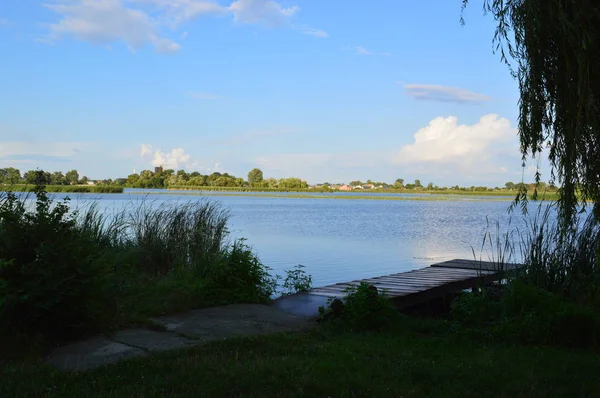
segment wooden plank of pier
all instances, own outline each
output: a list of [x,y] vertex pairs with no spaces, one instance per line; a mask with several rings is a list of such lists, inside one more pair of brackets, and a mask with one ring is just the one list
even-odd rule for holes
[[347,288],[365,282],[375,286],[380,291],[385,291],[387,295],[394,303],[397,308],[401,309],[428,302],[434,299],[458,292],[465,289],[476,288],[487,285],[504,277],[505,272],[514,271],[522,266],[518,264],[505,264],[501,266],[493,262],[457,259],[431,265],[422,269],[341,283],[315,288],[310,291],[280,298],[273,305],[287,312],[305,316],[317,316],[319,306],[325,306],[329,298],[342,298]]

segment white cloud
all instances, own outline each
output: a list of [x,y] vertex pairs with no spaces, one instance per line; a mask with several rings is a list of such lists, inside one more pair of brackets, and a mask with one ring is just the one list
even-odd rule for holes
[[468,91],[460,88],[437,85],[421,84],[404,84],[398,81],[398,84],[403,84],[404,90],[407,95],[419,100],[428,100],[442,102],[449,102],[464,103],[479,104],[491,100],[491,98],[485,95]]
[[228,9],[212,1],[200,0],[128,0],[132,3],[144,5],[154,6],[154,11],[161,11],[160,20],[173,28],[175,28],[186,21],[192,20],[202,15],[219,14],[226,13]]
[[140,148],[140,155],[143,160],[148,161],[155,167],[161,166],[167,169],[171,169],[192,168],[197,167],[197,163],[193,161],[190,155],[186,153],[183,148],[177,148],[173,149],[169,152],[164,152],[159,149],[154,149],[152,145],[142,144]]
[[329,37],[328,33],[322,30],[312,28],[308,27],[302,27],[298,29],[303,33],[303,34],[312,36],[318,38],[325,38]]
[[80,40],[102,45],[107,45],[115,41],[123,41],[132,50],[136,50],[147,44],[152,44],[158,53],[170,53],[179,51],[182,47],[178,43],[159,35],[157,24],[151,20],[148,14],[138,9],[126,7],[121,0],[60,0],[55,4],[45,4],[48,8],[61,15],[62,19],[58,23],[50,25],[51,39],[58,39],[65,35],[72,35]]
[[356,51],[356,54],[359,55],[372,55],[372,52],[363,47],[359,46],[357,46],[355,47]]
[[204,100],[219,99],[224,98],[221,96],[208,93],[204,93],[192,92],[193,93],[189,93],[190,97],[194,99]]
[[[480,118],[478,122],[472,125],[459,125],[456,117],[439,117],[433,120],[425,127],[417,131],[414,135],[414,143],[402,147],[394,160],[395,163],[420,172],[435,174],[448,174],[465,173],[472,175],[506,172],[505,164],[499,164],[500,157],[512,152],[516,131],[510,125],[510,121],[495,114],[489,114]],[[513,159],[517,160],[519,155],[516,151]]]
[[[300,8],[296,6],[285,7],[273,0],[236,0],[225,6],[210,0],[48,0],[45,6],[59,15],[61,20],[49,25],[50,35],[40,41],[53,43],[65,36],[72,36],[80,40],[100,45],[107,46],[114,42],[122,41],[132,50],[137,50],[146,45],[151,45],[160,53],[175,53],[182,49],[182,45],[163,34],[163,28],[177,29],[184,23],[204,15],[231,15],[235,22],[246,24],[259,24],[269,27],[286,26],[297,29],[304,34],[322,38],[329,36],[324,31],[308,27],[296,28],[288,23]],[[187,31],[178,35],[180,40],[187,38]]]
[[296,6],[284,7],[275,1],[271,0],[236,0],[229,7],[229,11],[233,13],[235,22],[247,24],[261,24],[271,27],[283,25],[300,9]]

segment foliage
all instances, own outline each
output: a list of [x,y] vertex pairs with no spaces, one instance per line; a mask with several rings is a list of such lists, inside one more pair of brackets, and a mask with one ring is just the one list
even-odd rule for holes
[[106,288],[106,267],[97,245],[85,235],[79,233],[74,215],[69,214],[68,199],[56,203],[48,197],[42,186],[38,185],[35,192],[36,200],[34,210],[28,211],[25,202],[12,193],[6,193],[0,201],[0,325],[0,329],[30,335],[40,331],[53,338],[59,337],[76,329],[88,328],[100,322],[99,316],[104,312],[109,301]]
[[579,347],[597,346],[600,342],[600,316],[592,309],[575,303],[557,294],[551,293],[538,287],[517,280],[504,287],[502,291],[485,290],[480,295],[464,294],[452,303],[452,317],[463,326],[470,328],[480,334],[485,334],[499,341],[513,341],[521,343],[557,345]]
[[[496,48],[500,49],[502,59],[510,66],[511,72],[518,81],[520,92],[518,129],[524,163],[529,155],[539,157],[545,148],[549,148],[548,156],[552,167],[551,180],[560,182],[559,214],[563,228],[572,224],[579,205],[586,206],[588,200],[593,202],[596,215],[600,218],[600,163],[598,155],[600,151],[600,71],[597,67],[600,62],[600,10],[595,0],[584,0],[577,2],[554,0],[507,1],[501,0],[484,0],[484,9],[492,14],[498,23],[494,38]],[[521,190],[516,201],[525,199]],[[511,65],[509,57],[516,62],[516,68]],[[536,182],[541,177],[538,170],[536,174]],[[463,0],[464,10],[469,0]]]
[[238,302],[268,302],[277,289],[277,279],[269,274],[270,269],[263,265],[258,258],[244,242],[244,240],[239,240],[234,243],[228,251],[221,255],[216,264],[209,269],[208,278],[210,287],[219,291],[225,291],[231,300]]
[[256,168],[253,168],[248,174],[248,183],[252,186],[256,186],[262,183],[263,179],[263,173],[260,169]]
[[520,246],[524,265],[523,272],[519,275],[519,279],[548,291],[588,305],[600,305],[600,221],[590,213],[581,218],[577,217],[577,224],[565,231],[559,223],[552,221],[552,206],[540,207],[536,216],[532,221],[527,221],[528,230],[521,234]]
[[72,334],[134,323],[142,317],[218,304],[237,302],[267,302],[277,290],[277,281],[242,239],[229,242],[227,225],[228,215],[218,204],[204,200],[181,204],[151,206],[144,203],[134,209],[128,208],[110,215],[103,214],[95,201],[71,211],[67,200],[56,202],[49,197],[41,184],[45,175],[40,171],[33,209],[31,196],[5,192],[0,203],[0,324],[1,343],[18,335],[27,336],[26,341],[39,336],[45,342],[60,338],[70,338]]
[[312,276],[308,275],[304,270],[305,266],[299,264],[291,270],[286,270],[286,276],[282,285],[285,294],[287,295],[296,293],[309,291],[312,287]]
[[[51,193],[123,193],[123,187],[113,186],[69,185],[45,185],[45,191]],[[35,185],[16,184],[3,187],[0,187],[0,191],[25,192],[30,192],[32,193],[36,191]]]
[[331,298],[328,301],[328,308],[320,307],[319,312],[321,321],[333,318],[334,325],[347,329],[355,331],[374,330],[381,330],[390,326],[398,313],[385,292],[378,292],[375,287],[365,282],[359,284],[350,286],[344,290],[345,295],[342,301],[343,305]]

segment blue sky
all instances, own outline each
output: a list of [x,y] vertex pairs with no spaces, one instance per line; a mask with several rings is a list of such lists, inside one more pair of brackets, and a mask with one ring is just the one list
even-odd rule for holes
[[[521,179],[522,174],[516,129],[518,86],[493,50],[494,19],[484,16],[480,5],[473,3],[466,13],[466,27],[459,24],[461,0],[437,0],[426,2],[391,1],[285,0],[33,0],[0,2],[0,45],[4,55],[0,60],[0,167],[15,166],[23,171],[38,168],[64,171],[74,168],[91,178],[120,177],[158,165],[207,173],[218,171],[245,177],[249,170],[259,166],[267,177],[300,177],[312,182],[347,182],[354,179],[393,181],[397,178],[440,184],[499,185]],[[530,180],[534,174],[527,169],[525,179]]]

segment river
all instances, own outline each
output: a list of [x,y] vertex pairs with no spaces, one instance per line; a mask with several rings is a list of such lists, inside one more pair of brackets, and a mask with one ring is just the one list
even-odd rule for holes
[[[230,229],[233,237],[245,237],[263,263],[270,267],[275,274],[283,275],[285,270],[302,263],[313,277],[313,285],[318,286],[416,269],[438,262],[456,258],[489,260],[497,257],[496,250],[482,249],[482,242],[487,230],[497,236],[497,225],[501,232],[525,229],[524,217],[519,211],[509,214],[510,201],[487,197],[459,196],[436,200],[415,199],[393,200],[375,199],[376,193],[364,193],[360,195],[374,195],[372,199],[325,199],[316,194],[309,198],[294,198],[292,193],[266,197],[254,194],[237,194],[207,193],[211,200],[217,201],[230,212]],[[101,208],[108,212],[138,205],[143,201],[157,207],[164,203],[176,203],[198,200],[205,195],[166,191],[147,191],[128,189],[122,194],[70,194],[74,207],[91,200],[98,201]],[[53,194],[56,199],[65,194]]]

